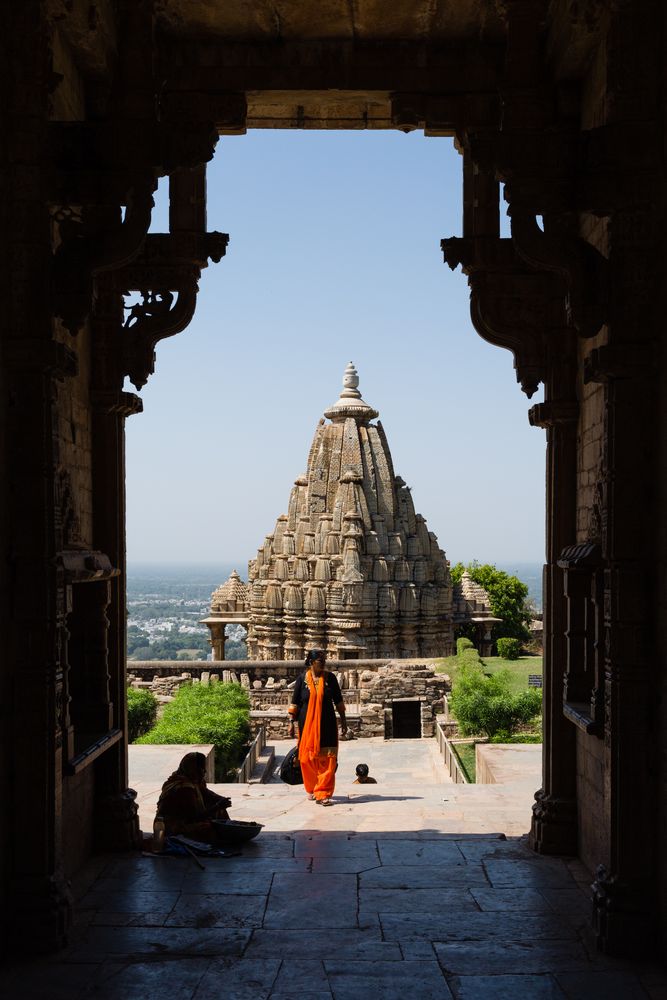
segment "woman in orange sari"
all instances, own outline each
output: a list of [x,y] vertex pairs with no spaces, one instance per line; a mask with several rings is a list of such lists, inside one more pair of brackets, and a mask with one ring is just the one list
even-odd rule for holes
[[321,650],[313,649],[308,652],[305,663],[306,669],[296,680],[292,702],[288,710],[292,720],[298,722],[299,736],[299,758],[305,788],[308,798],[329,807],[334,790],[338,748],[338,730],[335,710],[340,714],[342,735],[347,732],[344,700],[338,682],[334,674],[325,669],[326,662],[325,653]]

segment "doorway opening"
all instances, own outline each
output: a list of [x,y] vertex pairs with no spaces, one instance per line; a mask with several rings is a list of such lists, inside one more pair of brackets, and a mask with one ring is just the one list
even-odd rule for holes
[[421,702],[417,700],[392,701],[392,739],[421,739]]

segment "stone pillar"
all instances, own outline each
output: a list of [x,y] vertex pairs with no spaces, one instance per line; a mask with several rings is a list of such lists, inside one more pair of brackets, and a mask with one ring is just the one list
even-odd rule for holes
[[96,346],[92,381],[93,427],[93,469],[94,541],[96,547],[107,554],[113,566],[121,572],[109,582],[108,627],[108,658],[110,699],[112,706],[111,727],[123,731],[123,739],[107,749],[95,763],[97,803],[97,844],[108,849],[130,849],[139,842],[138,812],[134,797],[128,787],[127,744],[126,598],[125,487],[125,419],[142,411],[142,401],[134,394],[121,391],[122,373],[119,346],[123,320],[123,301],[120,295],[102,285],[98,290],[92,320],[94,342]]
[[44,5],[32,0],[5,9],[3,29],[8,38],[26,40],[9,48],[0,70],[3,92],[0,127],[13,141],[3,143],[0,155],[4,193],[0,279],[3,307],[1,399],[3,418],[0,452],[3,469],[12,471],[0,485],[2,552],[0,582],[4,596],[0,610],[0,694],[6,718],[0,730],[0,888],[4,901],[1,920],[7,953],[28,947],[33,955],[63,945],[71,916],[71,896],[62,868],[63,668],[66,580],[58,560],[58,424],[55,409],[56,381],[74,373],[77,359],[69,348],[55,340],[50,310],[52,252],[44,170],[51,65],[49,55],[50,27]]
[[[531,423],[547,430],[546,547],[546,562],[543,577],[544,626],[543,705],[543,783],[536,795],[529,842],[535,851],[546,854],[577,854],[576,765],[576,735],[574,727],[563,715],[563,686],[567,664],[566,631],[567,624],[563,572],[557,565],[559,553],[576,535],[576,481],[577,409],[572,399],[574,377],[566,372],[553,378],[547,387],[545,404],[536,404],[530,412]],[[565,342],[573,335],[563,330]]]
[[662,321],[662,298],[655,295],[657,275],[653,263],[664,251],[663,227],[651,204],[637,209],[617,211],[610,221],[610,264],[615,292],[607,355],[598,355],[598,370],[592,364],[589,375],[606,381],[605,451],[606,475],[602,490],[603,511],[602,524],[604,635],[604,675],[605,851],[599,859],[594,886],[595,918],[598,946],[607,953],[636,955],[652,952],[658,935],[658,879],[663,850],[656,819],[656,803],[660,796],[659,761],[665,746],[658,743],[660,688],[665,682],[665,662],[655,645],[654,582],[663,578],[656,565],[656,527],[664,513],[656,495],[655,468],[649,457],[656,447],[657,386],[653,380],[652,332]]

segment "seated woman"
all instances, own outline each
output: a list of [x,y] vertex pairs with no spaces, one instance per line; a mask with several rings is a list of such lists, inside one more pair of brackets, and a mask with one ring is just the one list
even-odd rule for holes
[[173,772],[163,785],[157,808],[157,816],[161,816],[165,824],[165,832],[167,836],[181,834],[203,842],[214,844],[218,841],[215,821],[226,821],[230,818],[226,810],[231,804],[231,799],[220,796],[208,789],[205,781],[206,761],[204,754],[197,752],[190,752],[183,757],[177,770]]

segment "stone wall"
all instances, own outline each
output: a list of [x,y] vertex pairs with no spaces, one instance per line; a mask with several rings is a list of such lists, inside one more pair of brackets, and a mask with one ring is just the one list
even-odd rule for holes
[[[342,688],[351,733],[361,736],[391,737],[392,705],[394,701],[420,700],[421,737],[434,736],[436,715],[443,712],[446,692],[450,687],[450,680],[444,675],[436,675],[433,665],[408,663],[404,661],[343,661],[330,664]],[[180,660],[128,663],[128,682],[132,687],[149,689],[161,700],[169,700],[183,684],[228,682],[239,683],[248,689],[251,703],[251,721],[255,732],[261,724],[266,727],[267,738],[288,739],[290,723],[287,716],[292,680],[275,676],[279,667],[293,665],[272,661],[242,661],[243,665],[250,664],[251,670],[238,672],[223,667],[222,661],[215,663],[187,663],[188,669],[176,671],[182,665]],[[160,673],[154,672],[155,664],[160,664]]]

